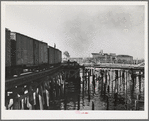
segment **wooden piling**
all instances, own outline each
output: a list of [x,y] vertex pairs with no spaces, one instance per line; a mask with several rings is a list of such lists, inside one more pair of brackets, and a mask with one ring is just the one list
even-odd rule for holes
[[96,76],[96,83],[98,79],[97,73]]
[[50,95],[49,90],[46,90],[47,103],[47,106],[49,109],[50,105]]
[[80,110],[80,92],[81,82],[80,84],[81,81],[80,76],[79,78],[79,74],[77,79],[79,82],[79,86],[78,84],[79,89],[78,94],[78,110]]
[[46,90],[43,94],[43,96],[45,103],[43,104],[43,108],[46,109],[48,109],[47,103],[47,99]]
[[106,91],[107,81],[107,70],[105,70],[105,76],[104,89],[104,100],[106,97],[106,93],[107,89]]
[[54,99],[53,90],[54,88],[53,81],[51,78],[50,87],[50,92],[49,90],[51,99],[52,101]]
[[139,73],[139,101],[141,98],[141,70]]
[[108,77],[108,82],[107,95],[107,110],[109,110],[109,102],[110,90],[110,74],[108,74],[109,76],[108,75],[109,79]]
[[114,109],[116,109],[118,96],[118,70],[115,70],[115,86],[114,99]]
[[25,97],[23,102],[24,108],[24,110],[27,110],[27,98]]
[[20,98],[19,102],[20,106],[20,111],[22,108],[22,100]]
[[62,76],[60,76],[60,95],[61,99],[63,95],[63,83]]
[[38,92],[37,94],[36,92],[36,99],[35,97],[36,101],[35,109],[38,110],[40,109],[39,96]]
[[80,110],[80,94],[78,94],[78,110]]
[[111,90],[110,89],[111,82],[109,81],[111,81],[110,78],[110,71],[108,71],[108,95],[109,95]]
[[22,110],[24,110],[24,99],[21,100],[22,106]]
[[15,87],[13,94],[13,109],[15,110],[19,110],[20,108],[20,101],[18,96],[17,89]]
[[28,105],[28,101],[27,98],[29,97],[25,97],[24,108],[24,110],[29,110],[28,106],[27,103]]
[[101,70],[101,77],[102,75],[101,80],[101,95],[103,95],[103,86],[104,74],[103,70]]
[[128,107],[127,104],[127,71],[125,71],[125,101],[126,111]]
[[93,88],[94,94],[95,92],[95,75],[93,73],[93,81],[92,79]]
[[39,93],[39,102],[40,110],[43,110],[43,104],[42,97]]
[[133,99],[134,91],[134,78],[133,69],[131,72],[131,99]]
[[45,83],[45,97],[46,103],[45,101],[47,110],[50,104],[50,92],[49,94],[50,89],[50,85],[49,82],[50,84],[49,80],[49,78]]
[[120,70],[120,95],[122,95],[123,90],[122,77],[122,70]]
[[58,91],[59,95],[59,100],[61,97],[61,82],[60,84],[61,80],[59,79]]
[[109,93],[107,96],[107,110],[109,110]]
[[118,70],[118,90],[119,94],[118,92],[119,96],[121,94],[121,90],[120,79],[120,70]]
[[111,80],[112,86],[111,84],[112,88],[112,96],[113,94],[113,79],[114,81],[113,77],[114,73],[113,75],[113,69],[111,72]]
[[10,99],[8,96],[7,91],[5,91],[5,106],[7,110],[8,108],[8,107]]
[[119,85],[117,84],[119,84],[118,81],[118,70],[115,70],[116,80],[115,78],[116,84],[117,95],[119,93],[118,90]]
[[43,92],[42,87],[40,84],[39,89],[39,102],[40,110],[43,110],[43,93],[42,90]]
[[90,75],[88,73],[88,99],[90,103]]
[[123,89],[123,96],[125,96],[125,71],[123,69],[122,73],[122,77]]
[[56,77],[55,80],[55,88],[56,96],[56,100],[58,97],[58,81]]
[[67,98],[66,89],[66,85],[67,75],[64,81],[64,110],[68,109],[67,108]]
[[92,110],[94,110],[94,102],[92,100]]
[[84,98],[84,79],[85,81],[84,69],[83,70],[83,77],[82,75],[83,79],[82,77],[83,82],[82,91],[82,98]]
[[33,92],[32,86],[29,86],[28,90],[29,96],[29,102],[32,106],[32,109],[34,109],[34,105]]

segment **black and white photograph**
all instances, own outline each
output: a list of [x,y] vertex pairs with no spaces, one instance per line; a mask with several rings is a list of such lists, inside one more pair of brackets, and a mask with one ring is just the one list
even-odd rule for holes
[[76,1],[53,1],[51,2],[47,1],[43,2],[39,1],[1,1],[1,21],[2,25],[1,32],[2,37],[1,50],[1,105],[2,119],[77,119],[148,119],[148,2],[144,1],[130,1],[126,2],[122,1],[95,1],[80,1],[82,2]]

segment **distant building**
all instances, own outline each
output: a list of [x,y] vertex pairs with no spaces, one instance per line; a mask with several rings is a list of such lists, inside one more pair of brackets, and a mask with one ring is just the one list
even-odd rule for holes
[[92,53],[92,56],[95,61],[96,59],[96,63],[100,62],[101,63],[114,63],[115,62],[116,54],[114,53],[109,53],[111,54],[105,53],[103,53],[103,51],[98,52],[100,53]]
[[133,62],[133,64],[139,64],[145,61],[143,60],[145,59],[134,59]]
[[98,53],[92,53],[92,57],[94,61],[94,62],[99,63],[118,63],[129,64],[133,64],[134,63],[133,58],[133,56],[125,55],[117,55],[114,53],[108,53],[110,54],[106,53],[103,53],[103,50],[102,50]]
[[83,57],[83,61],[84,65],[86,63],[95,63],[95,60],[91,57],[85,57],[84,59]]
[[128,55],[117,55],[117,63],[131,64],[133,64],[133,57]]

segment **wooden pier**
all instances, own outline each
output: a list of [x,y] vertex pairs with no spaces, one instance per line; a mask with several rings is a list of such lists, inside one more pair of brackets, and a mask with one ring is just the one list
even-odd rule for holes
[[[91,100],[92,96],[91,95],[91,87],[92,85],[95,92],[95,87],[98,82],[99,93],[101,97],[106,103],[106,110],[144,110],[144,67],[122,66],[105,66],[101,65],[87,66],[81,66],[75,63],[68,64],[62,64],[47,70],[44,70],[40,72],[36,72],[20,76],[21,77],[15,77],[6,80],[5,85],[5,106],[7,110],[53,110],[52,105],[56,105],[56,102],[62,100],[64,101],[64,105],[63,110],[69,110],[67,104],[69,101],[68,97],[69,93],[73,90],[78,91],[76,96],[77,100],[77,104],[73,103],[78,106],[74,110],[80,110],[81,106],[80,102],[84,97],[85,90],[87,90],[88,97],[88,101],[92,103],[91,106],[91,110],[95,109],[95,102]],[[79,73],[83,73],[81,78]],[[83,97],[80,100],[80,94]],[[92,81],[91,83],[90,77],[92,77]]]
[[[95,76],[96,78],[96,84],[98,81],[101,96],[105,101],[107,104],[107,110],[143,110],[144,108],[144,67],[130,66],[124,66],[126,65],[120,66],[115,66],[111,64],[107,65],[109,66],[102,64],[104,65],[86,65],[85,70],[86,73],[83,75],[90,75],[90,72],[94,73],[93,74],[93,81]],[[83,77],[86,78],[86,76]]]
[[[79,71],[80,66],[73,64],[69,64],[67,65],[62,65],[46,70],[44,70],[40,72],[36,72],[25,75],[19,77],[15,77],[10,79],[7,79],[5,83],[5,105],[6,109],[11,110],[9,109],[18,110],[23,110],[27,109],[36,110],[41,110],[50,109],[51,104],[49,104],[59,99],[60,96],[64,96],[64,100],[67,96],[65,92],[68,82],[69,79],[73,78],[75,81],[79,79]],[[64,89],[64,95],[62,95],[62,86]]]

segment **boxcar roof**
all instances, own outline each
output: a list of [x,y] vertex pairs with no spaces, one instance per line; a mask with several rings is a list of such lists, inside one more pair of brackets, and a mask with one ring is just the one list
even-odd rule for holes
[[43,43],[47,44],[47,43],[39,40],[26,35],[16,32],[12,32],[10,33],[15,33],[29,38],[32,39],[36,40]]

